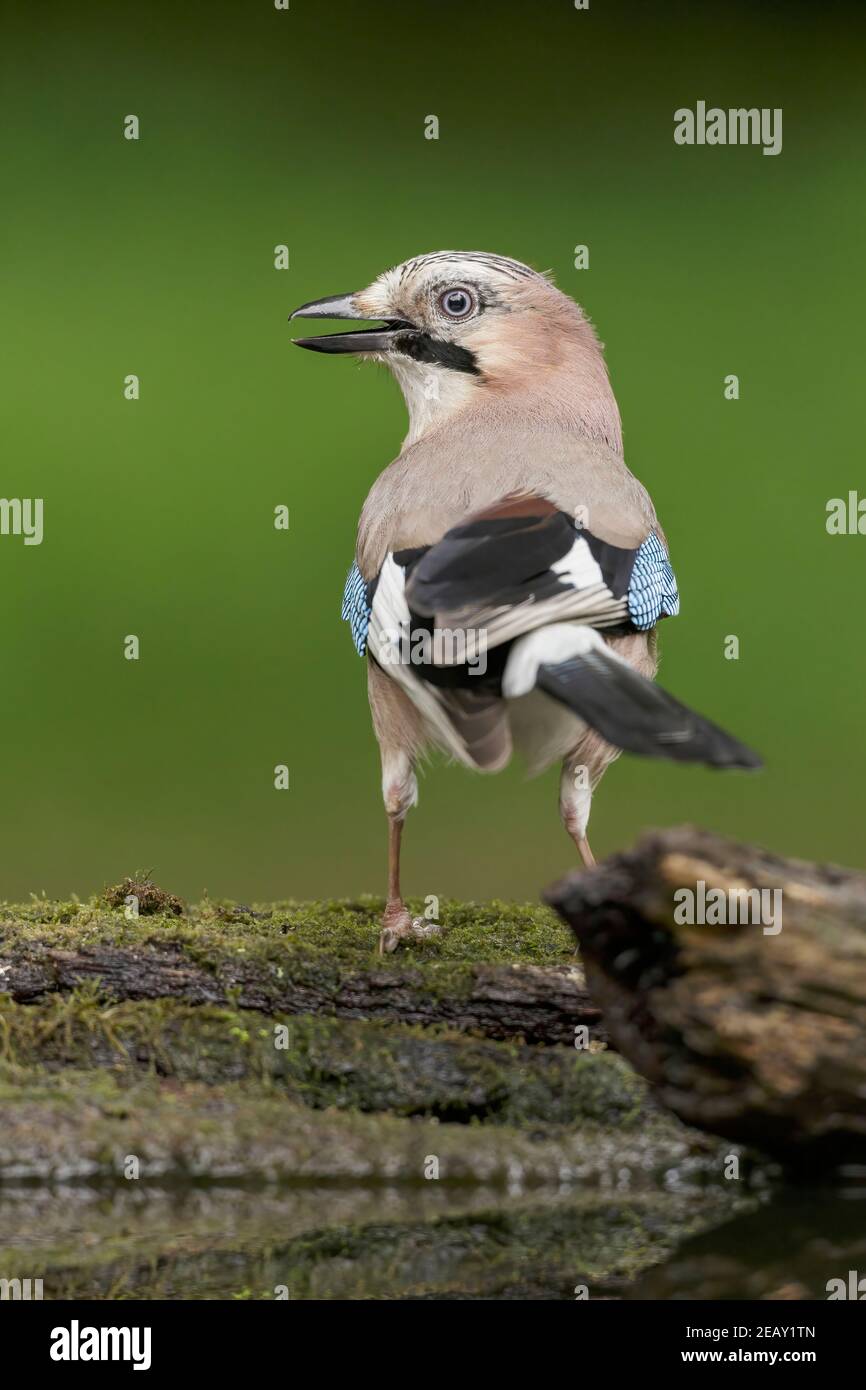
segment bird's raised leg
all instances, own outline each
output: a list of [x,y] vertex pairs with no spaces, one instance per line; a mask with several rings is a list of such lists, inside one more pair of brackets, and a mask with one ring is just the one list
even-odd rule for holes
[[596,863],[586,835],[594,784],[589,765],[580,761],[580,754],[576,753],[566,758],[563,763],[560,785],[560,814],[565,828],[575,843],[585,867],[593,867]]
[[589,844],[588,840],[585,835],[574,839],[585,867],[591,867],[595,866],[597,862]]
[[389,826],[388,837],[388,893],[379,941],[379,954],[394,952],[401,939],[408,937],[421,938],[439,934],[440,929],[437,924],[413,917],[403,903],[400,884],[400,855],[403,824],[410,808],[417,803],[417,782],[410,758],[404,751],[387,749],[382,747],[383,793]]

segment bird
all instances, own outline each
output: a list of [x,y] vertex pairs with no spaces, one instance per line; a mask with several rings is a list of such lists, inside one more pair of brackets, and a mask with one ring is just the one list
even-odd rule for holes
[[375,479],[360,513],[355,559],[345,584],[342,609],[358,654],[366,658],[370,710],[381,757],[382,791],[388,827],[388,886],[378,945],[382,955],[440,929],[409,912],[401,891],[400,855],[404,821],[418,799],[418,762],[434,749],[475,772],[496,773],[519,752],[532,775],[560,762],[559,813],[585,867],[596,864],[587,835],[592,796],[606,768],[622,751],[725,768],[757,769],[762,761],[751,749],[656,685],[657,625],[679,612],[679,594],[666,539],[649,493],[624,462],[620,414],[595,326],[579,304],[555,285],[553,277],[511,257],[476,251],[438,251],[414,257],[379,274],[366,289],[313,300],[294,310],[289,319],[359,320],[368,326],[294,339],[296,346],[325,354],[352,355],[388,366],[402,391],[410,424],[399,454]]

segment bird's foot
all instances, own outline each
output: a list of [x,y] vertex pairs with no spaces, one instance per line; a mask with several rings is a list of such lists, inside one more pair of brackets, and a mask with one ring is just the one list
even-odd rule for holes
[[382,921],[382,929],[379,940],[379,954],[390,954],[396,949],[400,941],[406,938],[427,939],[440,935],[442,929],[440,924],[426,919],[412,916],[400,900],[387,902]]

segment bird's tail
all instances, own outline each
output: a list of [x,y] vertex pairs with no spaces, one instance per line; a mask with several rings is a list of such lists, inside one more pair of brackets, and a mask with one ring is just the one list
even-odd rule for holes
[[560,624],[542,628],[515,643],[503,676],[503,693],[507,696],[522,695],[537,687],[565,705],[615,747],[646,756],[701,762],[717,767],[759,768],[763,761],[752,750],[633,669],[606,644],[596,630],[586,627]]

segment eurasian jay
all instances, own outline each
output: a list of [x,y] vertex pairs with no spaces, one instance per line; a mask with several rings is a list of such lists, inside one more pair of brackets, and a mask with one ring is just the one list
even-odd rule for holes
[[430,934],[431,926],[412,917],[400,896],[400,846],[404,818],[417,800],[416,763],[431,745],[478,772],[498,772],[518,748],[534,773],[561,759],[560,814],[586,866],[595,863],[586,835],[592,794],[608,764],[624,751],[726,767],[760,767],[753,751],[655,685],[657,622],[678,612],[679,598],[663,532],[648,493],[623,462],[620,417],[597,336],[584,312],[545,276],[512,259],[487,253],[445,251],[419,256],[387,271],[363,291],[316,300],[295,310],[292,318],[361,319],[381,325],[295,341],[317,352],[363,354],[389,366],[404,392],[410,428],[399,455],[376,479],[361,512],[355,561],[345,587],[343,611],[359,654],[367,656],[369,701],[381,754],[383,795],[389,824],[388,891],[379,949],[391,952],[402,938]]

